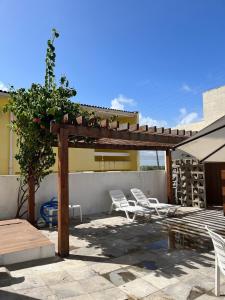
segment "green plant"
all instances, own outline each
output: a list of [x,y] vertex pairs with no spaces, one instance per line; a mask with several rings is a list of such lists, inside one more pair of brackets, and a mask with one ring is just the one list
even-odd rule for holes
[[18,195],[18,207],[16,217],[22,217],[27,211],[24,205],[28,198],[28,182],[31,178],[35,184],[35,192],[39,188],[40,184],[44,177],[51,173],[51,168],[55,162],[55,154],[53,150],[54,137],[50,132],[50,124],[53,120],[58,123],[62,123],[64,115],[67,115],[69,121],[75,120],[77,116],[84,115],[88,122],[93,116],[87,112],[83,111],[79,104],[73,102],[69,99],[76,95],[76,90],[69,87],[69,82],[65,76],[61,77],[58,87],[55,81],[54,69],[56,56],[54,44],[55,39],[59,37],[59,33],[54,28],[52,31],[52,39],[47,41],[45,84],[44,85],[33,83],[30,88],[26,89],[22,88],[16,90],[12,86],[9,92],[10,96],[9,102],[4,108],[4,112],[12,112],[15,118],[11,125],[13,131],[16,133],[17,139],[18,152],[15,157],[18,161],[20,168],[20,187]]

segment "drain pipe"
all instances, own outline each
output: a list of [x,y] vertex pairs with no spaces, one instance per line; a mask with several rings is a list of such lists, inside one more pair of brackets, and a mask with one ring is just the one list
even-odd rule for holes
[[[8,171],[9,175],[13,175],[13,132],[11,128],[10,127],[9,143],[9,164]],[[14,119],[13,117],[13,113],[10,112],[10,125]]]

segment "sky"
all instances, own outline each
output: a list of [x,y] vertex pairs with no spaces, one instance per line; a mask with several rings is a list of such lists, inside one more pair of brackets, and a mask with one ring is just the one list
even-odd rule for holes
[[53,26],[59,31],[60,37],[56,42],[56,77],[66,74],[71,84],[78,92],[73,101],[83,103],[140,112],[140,123],[145,124],[169,127],[197,121],[202,118],[202,92],[225,84],[225,0],[66,0],[62,1],[54,0],[0,0],[0,9],[1,13],[0,22],[0,90],[14,84],[15,88],[24,87],[29,87],[32,82],[44,83],[46,41],[50,37]]

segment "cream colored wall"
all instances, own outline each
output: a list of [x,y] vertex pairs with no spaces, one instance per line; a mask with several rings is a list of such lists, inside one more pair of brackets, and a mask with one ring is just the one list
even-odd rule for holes
[[178,129],[181,129],[198,131],[225,115],[225,86],[209,90],[203,93],[203,120],[199,122],[193,123],[188,124],[179,126]]
[[[129,161],[115,161],[116,158],[111,158],[111,161],[100,162],[95,160],[95,149],[75,149],[69,148],[69,172],[86,171],[102,171],[119,170],[134,171],[138,170],[139,165],[138,160],[138,151],[124,151],[120,150],[119,152],[129,152]],[[0,139],[1,143],[0,152],[0,174],[3,175],[10,174],[8,173],[9,165],[9,135],[10,131],[8,125],[10,122],[10,118],[9,114],[2,114],[0,117]],[[17,149],[16,142],[16,137],[14,133],[13,140],[13,174],[19,174],[19,167],[18,163],[14,157],[16,153]],[[119,122],[124,123],[128,122],[131,124],[137,123],[138,114],[135,114],[130,117],[118,116]],[[7,102],[8,98],[0,96],[0,110]],[[56,154],[56,163],[53,168],[53,172],[57,172],[58,166],[57,149],[55,148],[54,150]]]

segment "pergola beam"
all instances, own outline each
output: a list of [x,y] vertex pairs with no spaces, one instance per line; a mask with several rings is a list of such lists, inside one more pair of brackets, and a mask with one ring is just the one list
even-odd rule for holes
[[[78,136],[91,137],[97,139],[103,138],[114,139],[130,140],[137,141],[144,141],[160,143],[177,144],[184,140],[184,136],[175,135],[157,134],[148,134],[140,132],[130,132],[129,130],[125,131],[119,131],[106,128],[101,128],[91,127],[79,125],[79,126],[67,124],[56,124],[52,123],[51,126],[51,132],[54,134],[58,134],[61,128],[66,128],[69,136]],[[159,130],[162,131],[162,129]]]

